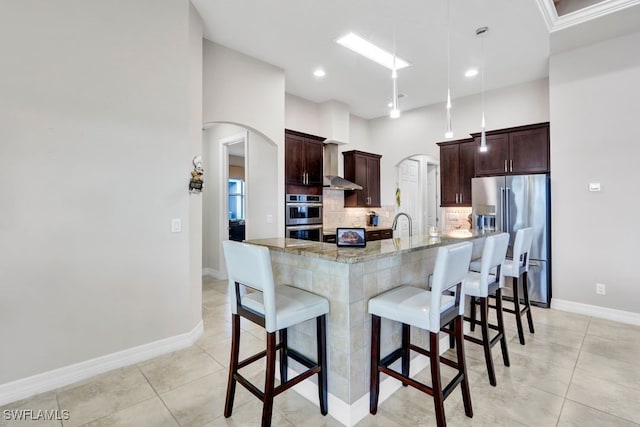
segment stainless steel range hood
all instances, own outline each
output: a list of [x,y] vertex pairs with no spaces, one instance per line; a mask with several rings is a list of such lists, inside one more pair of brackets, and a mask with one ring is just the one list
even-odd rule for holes
[[331,189],[342,190],[362,190],[363,187],[339,176],[338,173],[339,163],[338,165],[339,153],[338,144],[329,142],[324,145],[324,169],[325,174],[324,179],[324,187]]

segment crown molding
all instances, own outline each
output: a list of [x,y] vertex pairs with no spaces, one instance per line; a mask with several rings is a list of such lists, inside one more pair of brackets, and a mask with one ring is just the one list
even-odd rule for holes
[[613,13],[617,12],[626,8],[640,4],[640,0],[606,0],[596,4],[575,11],[562,16],[558,16],[553,0],[536,0],[545,22],[550,33],[562,30]]

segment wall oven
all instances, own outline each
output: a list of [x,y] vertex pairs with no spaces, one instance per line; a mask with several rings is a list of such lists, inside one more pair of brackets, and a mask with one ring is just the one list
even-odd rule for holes
[[285,210],[286,226],[322,224],[322,195],[311,195],[287,194],[286,197]]
[[322,242],[322,195],[291,194],[287,194],[285,202],[285,237],[296,239],[317,241]]
[[322,224],[318,225],[289,226],[285,227],[285,237],[294,239],[307,240],[313,241],[322,242],[323,233],[322,230]]

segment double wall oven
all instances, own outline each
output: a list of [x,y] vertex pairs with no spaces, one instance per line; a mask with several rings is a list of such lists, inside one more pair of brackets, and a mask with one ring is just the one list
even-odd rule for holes
[[305,240],[322,241],[322,195],[316,195],[292,194],[287,194],[285,204],[285,237]]

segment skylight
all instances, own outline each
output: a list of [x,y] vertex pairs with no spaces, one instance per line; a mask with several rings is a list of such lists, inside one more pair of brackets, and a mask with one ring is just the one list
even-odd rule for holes
[[[336,40],[337,43],[383,66],[391,70],[394,68],[394,54],[387,51],[362,38],[354,33],[350,33]],[[397,56],[395,58],[395,67],[397,71],[410,65],[407,61]]]

